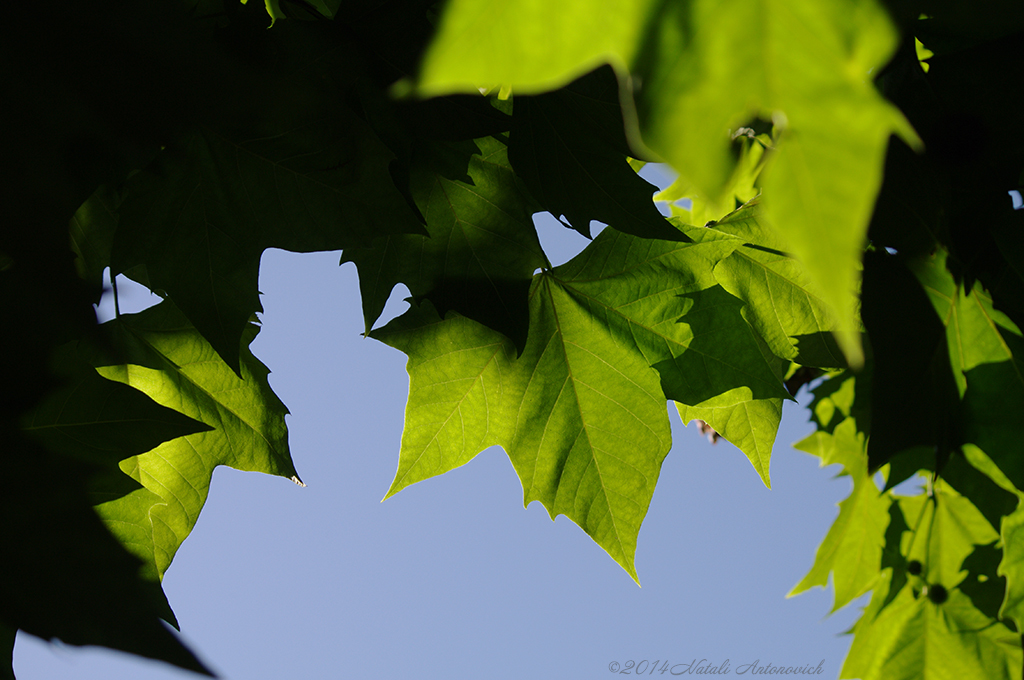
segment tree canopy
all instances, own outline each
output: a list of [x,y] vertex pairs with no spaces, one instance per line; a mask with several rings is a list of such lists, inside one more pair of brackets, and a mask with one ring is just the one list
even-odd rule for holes
[[[282,404],[249,346],[259,330],[259,262],[267,247],[300,252],[338,250],[358,268],[366,334],[407,354],[410,389],[397,473],[387,495],[465,464],[491,444],[505,449],[530,501],[573,520],[634,579],[637,537],[671,442],[665,403],[675,403],[683,422],[699,420],[742,450],[766,486],[783,402],[809,384],[816,432],[796,446],[850,477],[853,489],[795,593],[833,581],[836,609],[871,591],[841,676],[866,678],[1018,677],[1022,669],[1024,478],[1024,216],[1007,194],[1024,186],[1024,145],[1018,132],[1024,108],[1024,8],[1018,3],[845,0],[617,0],[609,3],[458,0],[267,0],[264,8],[228,0],[98,1],[9,7],[3,44],[5,229],[0,237],[0,295],[10,320],[3,336],[4,540],[15,548],[0,565],[0,631],[9,652],[17,630],[69,643],[102,645],[208,672],[161,621],[177,624],[159,582],[204,507],[214,467],[224,465],[300,480],[291,459]],[[137,280],[164,298],[153,308],[97,324],[93,309],[108,273]],[[552,267],[531,220],[544,210],[589,239],[593,221],[608,225],[570,262]],[[663,218],[637,169],[654,160],[670,164],[680,178],[656,197],[673,203]],[[377,320],[397,283],[411,291],[408,311],[382,326]],[[901,492],[916,475],[924,486],[915,496]]]

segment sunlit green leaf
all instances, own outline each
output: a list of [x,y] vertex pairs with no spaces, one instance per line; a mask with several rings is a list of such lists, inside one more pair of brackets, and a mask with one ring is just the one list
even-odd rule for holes
[[409,355],[408,370],[411,382],[398,468],[394,481],[385,498],[416,482],[448,471],[464,464],[489,445],[507,442],[508,421],[503,410],[515,348],[500,334],[464,317],[454,315],[444,320],[439,317],[430,302],[425,302],[372,333],[373,337]]
[[790,591],[789,596],[797,595],[814,586],[826,586],[831,572],[835,593],[833,612],[844,606],[869,590],[878,578],[889,517],[891,500],[879,492],[867,470],[866,448],[863,434],[857,432],[854,419],[848,418],[837,426],[832,434],[818,431],[794,446],[820,458],[822,467],[836,463],[843,464],[843,474],[851,477],[853,484],[851,495],[839,504],[839,514],[819,548],[811,571]]
[[657,3],[652,0],[616,0],[602,4],[600,12],[585,2],[576,1],[547,4],[531,0],[515,0],[497,5],[486,0],[456,0],[447,6],[439,24],[437,36],[424,57],[418,87],[423,94],[430,95],[508,84],[519,94],[531,94],[559,87],[605,63],[624,69],[638,53]]
[[156,403],[142,392],[120,383],[105,379],[79,357],[75,345],[66,345],[59,349],[55,361],[57,373],[66,377],[66,384],[62,389],[52,393],[23,419],[21,430],[52,450],[101,465],[115,465],[125,458],[147,452],[162,443],[182,436],[210,430],[210,426]]
[[1020,637],[1004,626],[990,619],[972,605],[969,599],[957,589],[949,591],[947,601],[937,605],[924,594],[907,584],[884,610],[879,611],[888,589],[888,578],[884,576],[861,620],[854,626],[854,640],[839,677],[867,680],[950,680],[964,678],[983,680],[1008,680],[1019,677],[1022,660]]
[[949,359],[963,403],[963,440],[975,445],[988,456],[1017,488],[1024,488],[1024,460],[1020,455],[1020,445],[1024,432],[1017,414],[1024,411],[1024,338],[1016,325],[994,306],[990,295],[977,281],[966,291],[964,282],[958,283],[946,268],[947,260],[945,251],[938,251],[934,256],[917,260],[912,267],[944,325]]
[[[153,400],[208,425],[212,430],[171,440],[146,453],[123,459],[119,468],[142,487],[97,505],[97,513],[110,524],[125,524],[119,531],[132,535],[128,545],[162,576],[180,545],[192,529],[205,502],[214,468],[219,465],[283,476],[300,483],[289,456],[284,418],[287,411],[270,389],[267,379],[269,371],[245,349],[241,356],[242,377],[237,376],[209,344],[168,301],[138,314],[124,315],[105,324],[103,336],[113,354],[109,356],[99,344],[91,359],[102,376],[138,388]],[[250,325],[244,338],[250,342],[257,330]],[[152,534],[152,544],[146,544],[146,536]],[[107,356],[119,357],[117,363]]]
[[489,444],[503,444],[523,484],[525,501],[540,500],[553,516],[563,513],[575,521],[633,576],[636,538],[670,442],[665,398],[679,402],[684,418],[702,417],[745,452],[766,484],[772,444],[787,393],[754,332],[741,318],[742,302],[714,284],[713,266],[742,244],[737,238],[719,231],[678,225],[678,241],[644,240],[606,229],[578,256],[566,264],[535,276],[530,296],[530,324],[526,347],[517,359],[503,336],[456,315],[441,320],[427,304],[414,308],[372,335],[410,354],[411,389],[399,471],[390,494],[411,483],[461,465]]
[[940,481],[936,485],[931,496],[924,494],[916,496],[898,498],[904,516],[915,535],[905,534],[903,552],[908,560],[917,560],[922,564],[921,578],[931,585],[940,585],[951,591],[967,576],[962,566],[975,547],[989,544],[998,539],[999,535],[969,499],[958,494]]
[[[479,0],[461,0],[447,6],[439,31],[425,57],[419,81],[420,93],[435,94],[505,83],[524,93],[555,88],[605,62],[617,68],[627,98],[636,87],[640,140],[713,201],[719,200],[734,173],[735,161],[729,152],[733,133],[759,117],[773,120],[780,131],[776,156],[764,172],[762,187],[773,225],[783,233],[825,300],[836,311],[838,339],[848,358],[857,366],[863,361],[853,295],[873,202],[879,188],[886,144],[894,131],[916,144],[918,139],[899,111],[877,94],[869,74],[883,65],[896,46],[897,36],[881,6],[869,0],[846,0],[824,3],[802,0],[671,3],[619,3],[594,13],[582,2],[561,3],[557,10],[526,0],[503,4],[500,16]],[[559,40],[543,40],[540,35],[553,31]]]
[[714,225],[715,229],[736,235],[747,242],[715,267],[715,277],[722,286],[746,303],[743,314],[776,355],[804,365],[822,367],[844,367],[845,361],[830,333],[837,327],[834,312],[825,303],[816,285],[811,282],[803,265],[785,252],[786,244],[762,219],[762,210],[757,202],[752,202]]
[[1000,616],[1011,619],[1016,623],[1018,630],[1024,631],[1024,506],[1020,506],[1012,513],[1003,519],[1001,533],[1004,555],[998,569],[999,575],[1006,577],[1007,587],[1006,595],[1000,611]]

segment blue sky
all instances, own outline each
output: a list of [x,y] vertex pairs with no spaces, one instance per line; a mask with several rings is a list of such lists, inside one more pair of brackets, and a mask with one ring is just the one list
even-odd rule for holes
[[[851,638],[841,635],[860,613],[856,605],[829,617],[832,591],[816,590],[789,600],[784,596],[808,569],[851,484],[789,445],[810,432],[806,408],[788,403],[771,463],[772,490],[766,489],[743,454],[724,441],[712,446],[671,411],[674,441],[640,536],[636,562],[642,589],[582,531],[563,516],[552,522],[538,502],[523,509],[522,488],[504,452],[494,447],[450,474],[415,485],[381,504],[396,469],[408,383],[404,354],[363,336],[355,267],[338,267],[338,253],[296,254],[268,250],[262,259],[263,329],[252,349],[272,370],[271,385],[289,408],[290,447],[305,489],[281,478],[218,468],[199,525],[180,550],[163,583],[186,640],[221,677],[237,680],[375,678],[606,678],[612,661],[625,671],[630,660],[650,673],[653,661],[676,668],[705,658],[716,666],[728,659],[732,670],[755,661],[787,666],[824,665],[823,677],[837,677]],[[15,652],[15,670],[21,680],[128,678],[146,680],[199,677],[166,665],[100,649],[52,645],[20,633]],[[553,263],[562,263],[587,243],[581,236],[538,214],[539,235]],[[146,293],[121,291],[121,311],[149,304]],[[384,314],[398,314],[406,307],[397,291]]]

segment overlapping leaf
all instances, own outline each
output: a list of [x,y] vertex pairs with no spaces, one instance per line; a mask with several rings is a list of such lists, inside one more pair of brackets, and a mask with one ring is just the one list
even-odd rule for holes
[[[897,109],[884,101],[869,82],[869,74],[886,62],[898,40],[881,6],[869,0],[821,3],[808,0],[737,0],[730,2],[708,0],[692,3],[620,3],[595,14],[585,2],[562,2],[556,10],[523,0],[502,5],[506,17],[496,22],[490,7],[478,0],[459,0],[448,5],[435,40],[424,57],[419,87],[426,94],[466,90],[502,82],[523,93],[555,88],[602,63],[612,63],[623,82],[638,83],[639,132],[645,144],[712,200],[718,200],[734,171],[735,161],[730,154],[731,134],[758,116],[773,119],[782,132],[776,157],[766,170],[762,184],[775,224],[837,315],[840,344],[854,364],[862,360],[855,310],[850,294],[856,288],[859,261],[874,199],[880,186],[885,147],[894,131],[916,144],[916,136]],[[555,28],[559,40],[539,40]]]
[[936,680],[950,678],[968,678],[982,680],[1008,680],[1019,677],[1022,660],[1020,637],[1001,624],[993,621],[973,606],[969,598],[957,590],[950,591],[945,602],[937,604],[920,592],[906,585],[883,610],[882,603],[887,599],[889,576],[883,574],[863,617],[853,628],[854,640],[839,677],[867,680]]
[[938,482],[930,495],[924,494],[907,498],[899,497],[901,509],[908,523],[917,535],[913,537],[906,536],[903,551],[908,560],[918,560],[922,565],[921,578],[931,585],[943,585],[948,591],[958,586],[965,576],[961,566],[976,547],[990,544],[998,539],[999,535],[969,499],[958,494],[943,483]]
[[429,96],[457,91],[474,91],[478,87],[512,86],[516,94],[532,94],[557,88],[605,63],[611,63],[620,70],[626,68],[638,53],[657,3],[652,0],[616,0],[603,4],[600,13],[586,2],[577,1],[546,5],[524,0],[506,2],[497,7],[485,0],[458,0],[449,4],[441,17],[436,38],[423,57],[419,87],[421,92]]
[[[267,246],[302,251],[338,249],[382,234],[416,230],[410,211],[392,184],[386,167],[390,157],[384,146],[374,150],[371,133],[342,138],[341,130],[362,125],[356,118],[332,111],[332,116],[302,130],[289,120],[274,133],[254,139],[225,136],[212,131],[197,132],[164,151],[157,163],[135,177],[129,184],[114,247],[114,269],[121,271],[145,262],[152,285],[167,292],[233,367],[237,364],[241,332],[252,313],[260,309],[257,291],[259,257]],[[362,149],[346,149],[350,139],[359,139]]]
[[[671,214],[690,224],[700,225],[715,221],[734,211],[736,207],[754,199],[759,193],[757,186],[759,176],[770,155],[768,151],[774,147],[771,138],[767,133],[756,134],[752,128],[745,127],[733,133],[733,148],[738,150],[738,159],[728,186],[723,189],[721,197],[715,201],[705,194],[686,177],[677,177],[672,184],[655,195],[655,201],[670,202]],[[683,207],[678,202],[684,199],[690,202],[690,207]]]
[[1024,505],[1003,520],[1001,529],[1004,557],[998,568],[999,575],[1006,577],[1007,583],[1006,595],[1000,610],[1000,616],[1013,620],[1019,630],[1024,631]]
[[752,201],[715,225],[715,229],[735,235],[745,240],[745,244],[716,266],[715,278],[728,291],[746,303],[743,314],[775,355],[807,366],[824,367],[844,367],[845,361],[831,334],[836,327],[835,314],[823,300],[819,288],[809,279],[805,266],[786,253],[787,245],[772,228],[766,224],[759,203]]
[[[125,459],[119,468],[143,488],[127,489],[110,478],[111,487],[94,489],[100,501],[97,511],[115,533],[161,577],[196,522],[207,495],[213,470],[219,465],[289,477],[299,483],[288,452],[284,405],[274,396],[267,381],[268,370],[246,350],[241,355],[241,376],[236,375],[211,346],[168,301],[138,314],[124,315],[103,325],[103,339],[117,361],[109,359],[103,344],[98,344],[91,359],[103,376],[137,388],[157,402],[208,425],[210,430],[171,440],[148,452]],[[251,341],[257,329],[250,325],[245,339]]]
[[22,420],[22,431],[51,450],[99,465],[115,465],[125,458],[144,453],[167,441],[213,428],[170,408],[158,404],[137,389],[105,379],[79,357],[75,346],[70,344],[60,347],[54,361],[57,374],[65,377],[66,383],[60,390],[51,393]]
[[[145,452],[169,440],[210,429],[207,425],[160,405],[136,389],[103,378],[78,355],[74,342],[57,349],[52,370],[63,382],[22,418],[21,428],[15,437],[7,437],[10,455],[5,457],[9,483],[4,486],[4,543],[13,546],[34,545],[33,549],[12,550],[4,559],[3,580],[8,586],[3,597],[3,619],[43,638],[57,637],[69,644],[101,644],[166,661],[200,672],[207,672],[201,663],[158,621],[176,622],[150,566],[132,555],[133,547],[114,539],[107,528],[122,540],[116,526],[104,528],[91,505],[97,500],[85,493],[110,477],[122,477],[125,493],[139,486],[118,471],[117,461]],[[29,479],[46,480],[41,484],[25,484]]]
[[988,292],[976,281],[967,291],[965,284],[956,282],[946,267],[946,254],[941,250],[936,255],[914,262],[913,269],[944,325],[949,361],[962,401],[962,439],[984,451],[1017,488],[1024,487],[1024,464],[1020,455],[1020,443],[1024,437],[1024,425],[1017,414],[1024,412],[1024,340],[1020,330],[1007,316],[996,309]]
[[855,639],[841,677],[919,677],[926,678],[955,677],[1016,677],[1021,664],[1020,638],[981,607],[992,610],[991,597],[1001,598],[995,575],[996,550],[989,544],[996,539],[996,532],[970,500],[954,492],[940,481],[928,495],[896,498],[909,526],[902,536],[901,553],[907,561],[921,566],[908,577],[895,569],[881,577],[865,614],[853,629]]
[[492,444],[503,444],[523,484],[525,503],[540,499],[553,517],[562,513],[574,520],[635,578],[633,563],[638,532],[670,442],[665,397],[715,417],[714,427],[743,449],[767,484],[769,456],[785,392],[772,361],[740,314],[743,303],[714,283],[713,266],[741,245],[741,240],[717,230],[681,226],[677,241],[646,240],[606,229],[582,253],[567,264],[535,276],[530,295],[530,327],[525,349],[517,359],[504,336],[454,314],[442,320],[428,304],[416,307],[372,335],[408,353],[411,388],[399,470],[389,495],[412,483],[464,464],[481,449]]
[[509,406],[514,412],[514,428],[507,450],[524,488],[524,503],[540,499],[553,517],[563,513],[578,524],[636,579],[633,563],[637,536],[656,484],[661,464],[670,447],[669,424],[658,376],[636,346],[602,323],[601,313],[573,294],[577,292],[551,276],[540,276],[531,294],[531,328],[528,344],[512,375],[513,388]]
[[76,268],[80,276],[97,290],[95,302],[99,302],[99,292],[103,283],[103,273],[109,264],[113,239],[117,224],[117,209],[119,198],[114,191],[107,187],[100,187],[76,212],[68,225],[72,248],[76,256]]
[[[320,45],[318,33],[289,29],[281,40],[265,46],[268,39],[248,36],[264,50],[273,50],[281,66],[245,75],[260,84],[227,80],[222,86],[236,99],[226,111],[214,110],[203,122],[170,144],[153,163],[129,179],[112,250],[112,269],[118,273],[145,263],[151,287],[165,291],[232,368],[238,370],[240,339],[251,315],[258,310],[258,270],[260,254],[269,246],[300,252],[342,249],[388,234],[422,233],[421,225],[393,183],[389,167],[394,155],[344,99],[353,67],[350,55],[335,44]],[[216,63],[211,69],[229,67]]]
[[509,163],[504,141],[488,136],[471,142],[427,145],[414,160],[410,185],[413,197],[426,220],[429,236],[399,235],[376,239],[370,246],[345,249],[343,260],[357,263],[365,319],[368,330],[381,313],[395,283],[405,283],[414,296],[428,298],[441,315],[453,309],[513,338],[520,347],[524,344],[528,322],[527,295],[533,271],[548,264],[540,246],[525,197],[521,193]]
[[14,433],[5,432],[5,476],[0,488],[0,511],[5,519],[0,534],[8,549],[0,565],[3,587],[0,593],[0,626],[8,624],[44,639],[58,638],[71,645],[102,645],[170,663],[196,672],[209,674],[208,670],[162,623],[170,613],[162,594],[139,578],[143,564],[113,537],[93,511],[85,486],[97,468],[69,456],[62,456]]
[[[913,133],[896,109],[882,100],[868,81],[868,73],[884,64],[897,42],[882,8],[873,2],[820,2],[789,0],[775,2],[709,2],[672,6],[660,23],[651,60],[654,68],[645,77],[639,104],[644,140],[709,196],[718,198],[735,169],[729,150],[731,133],[757,116],[772,119],[781,131],[772,162],[767,165],[760,182],[775,227],[786,236],[791,252],[803,262],[828,303],[836,310],[843,348],[854,361],[859,358],[859,341],[851,293],[856,287],[858,265],[874,198],[880,186],[885,147],[892,131],[913,139]],[[670,54],[679,54],[678,60],[665,59]],[[750,20],[759,15],[772,20]]]
[[[1013,486],[984,452],[969,443],[940,461],[932,447],[907,450],[892,459],[887,489],[922,468],[941,471],[942,479],[932,475],[925,493],[912,497],[894,496],[890,490],[880,494],[868,474],[865,435],[876,436],[872,428],[878,412],[867,409],[871,383],[880,376],[855,376],[847,371],[815,388],[817,398],[812,407],[819,430],[796,446],[820,455],[824,462],[842,462],[847,470],[856,470],[875,512],[857,515],[864,504],[855,482],[853,494],[841,504],[841,513],[820,547],[815,565],[793,594],[813,585],[824,585],[832,568],[837,608],[868,589],[875,590],[870,604],[852,630],[854,642],[840,677],[875,678],[1017,677],[1022,662],[1020,640],[1011,621],[1019,616],[1019,580],[1014,557],[1002,554],[1015,532],[1011,512],[1018,499]],[[1003,543],[995,529],[1002,520]]]
[[717,230],[679,226],[693,244],[643,240],[606,230],[578,257],[554,271],[549,289],[552,306],[561,308],[555,301],[562,292],[590,317],[597,319],[617,343],[625,342],[639,350],[646,364],[657,369],[664,395],[690,409],[698,409],[688,417],[703,417],[728,440],[741,446],[764,481],[768,482],[768,458],[781,410],[781,400],[788,396],[753,332],[741,319],[742,302],[714,284],[710,269],[740,243]]
[[642,237],[672,239],[679,235],[660,214],[650,198],[657,188],[637,175],[625,160],[629,153],[614,71],[606,67],[590,73],[558,91],[534,96],[516,96],[508,156],[518,175],[543,207],[556,216],[564,216],[573,228],[589,237],[591,220],[608,224],[621,231]]

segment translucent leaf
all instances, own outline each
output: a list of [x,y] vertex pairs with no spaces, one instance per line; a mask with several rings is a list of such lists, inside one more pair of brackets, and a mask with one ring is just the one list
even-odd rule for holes
[[[237,371],[241,337],[252,314],[261,310],[258,294],[258,272],[261,253],[270,246],[298,252],[339,249],[369,243],[374,237],[402,233],[424,233],[418,219],[395,186],[389,165],[396,157],[344,98],[351,65],[344,50],[324,41],[321,32],[276,29],[251,36],[254,51],[273,50],[274,60],[236,80],[224,79],[222,98],[232,102],[229,112],[214,111],[204,118],[205,125],[192,127],[169,142],[153,162],[128,180],[111,254],[113,272],[120,273],[145,263],[151,287],[167,294],[231,367]],[[227,68],[219,62],[210,68]]]
[[650,0],[615,0],[603,3],[598,13],[590,3],[578,0],[549,4],[528,0],[513,0],[497,6],[486,0],[457,0],[448,4],[441,18],[436,37],[423,59],[419,84],[420,91],[427,96],[507,84],[518,94],[531,94],[557,88],[605,63],[611,63],[621,69],[627,66],[639,52],[652,11],[659,4]]
[[854,640],[840,674],[840,678],[859,678],[863,680],[1008,680],[1019,677],[1022,660],[1020,638],[1004,626],[990,619],[972,605],[970,599],[958,590],[949,591],[947,600],[939,605],[907,584],[884,610],[879,611],[888,589],[888,577],[883,576],[864,615],[854,628]]
[[999,613],[1001,617],[1012,619],[1016,623],[1018,630],[1024,631],[1024,506],[1019,506],[1014,512],[1003,519],[1001,533],[1004,555],[998,569],[999,575],[1006,577],[1007,585],[1006,595]]
[[544,208],[556,216],[563,216],[574,229],[589,237],[591,220],[597,220],[626,233],[649,238],[674,239],[678,233],[659,213],[652,200],[656,187],[642,179],[625,161],[629,153],[619,101],[617,80],[611,68],[601,68],[554,92],[533,96],[516,96],[510,141],[509,157],[519,176]]
[[399,472],[389,494],[409,484],[465,463],[482,448],[496,443],[504,446],[523,485],[525,503],[540,499],[553,517],[563,513],[577,523],[635,578],[633,562],[638,531],[649,504],[670,439],[665,399],[674,399],[702,414],[713,414],[715,428],[743,449],[767,484],[769,455],[786,393],[770,356],[739,313],[744,304],[713,283],[713,266],[741,244],[737,238],[714,230],[677,225],[680,241],[643,240],[608,228],[571,262],[535,276],[530,295],[530,330],[523,353],[515,359],[511,344],[498,333],[451,313],[443,321],[426,302],[371,335],[408,352],[411,387]]
[[840,513],[819,548],[812,569],[792,590],[787,596],[797,595],[814,586],[826,586],[831,572],[835,593],[833,612],[870,590],[878,578],[887,528],[890,518],[889,511],[892,500],[880,493],[867,471],[866,447],[863,435],[857,432],[855,421],[849,417],[837,426],[832,434],[818,431],[794,446],[799,449],[820,457],[822,467],[837,463],[844,465],[844,473],[852,478],[853,488],[851,495],[839,504]]
[[467,318],[455,315],[443,320],[437,314],[430,302],[426,301],[372,334],[377,339],[407,354],[410,385],[398,470],[385,498],[416,482],[449,471],[466,463],[488,446],[507,441],[507,419],[502,411],[516,349],[506,337]]
[[[664,159],[711,201],[719,201],[734,173],[735,161],[730,151],[733,133],[759,117],[772,120],[781,132],[774,159],[763,172],[762,187],[773,224],[784,236],[838,319],[837,337],[848,359],[857,366],[863,361],[854,298],[868,222],[879,189],[886,145],[892,132],[917,145],[917,137],[897,109],[883,100],[870,82],[870,73],[884,65],[899,39],[881,6],[870,0],[845,0],[823,3],[807,0],[701,0],[691,3],[615,3],[595,13],[586,2],[566,2],[554,7],[526,0],[503,4],[500,15],[480,0],[460,0],[447,5],[438,33],[425,56],[418,85],[421,93],[435,94],[505,83],[518,92],[531,93],[555,88],[605,62],[618,70],[633,141]],[[637,93],[637,128],[632,127],[631,94]]]
[[976,280],[968,291],[963,283],[957,283],[946,267],[946,252],[939,249],[934,255],[914,261],[912,268],[944,326],[949,359],[962,401],[962,439],[984,452],[1017,489],[1024,487],[1024,469],[1019,446],[1024,433],[1018,414],[1024,411],[1024,338],[1019,328],[1004,314],[994,307],[991,296]]
[[[181,543],[190,533],[206,500],[213,470],[218,465],[285,476],[299,483],[289,455],[285,422],[286,409],[272,392],[267,381],[268,371],[247,349],[242,352],[240,378],[171,303],[165,302],[137,314],[124,315],[103,325],[104,339],[120,359],[115,363],[105,355],[100,344],[91,359],[102,376],[135,387],[157,402],[210,426],[210,430],[169,441],[148,452],[125,459],[120,464],[121,470],[142,487],[97,506],[97,513],[111,525],[125,525],[118,529],[136,538],[128,544],[162,577]],[[252,341],[256,328],[249,326],[245,340]]]
[[785,252],[787,244],[764,222],[760,206],[755,200],[714,225],[715,229],[739,236],[748,242],[715,267],[715,278],[728,291],[745,302],[744,316],[764,340],[775,355],[807,366],[824,367],[844,367],[846,362],[831,335],[837,324],[834,312],[824,301],[818,288],[810,279],[804,266]]

